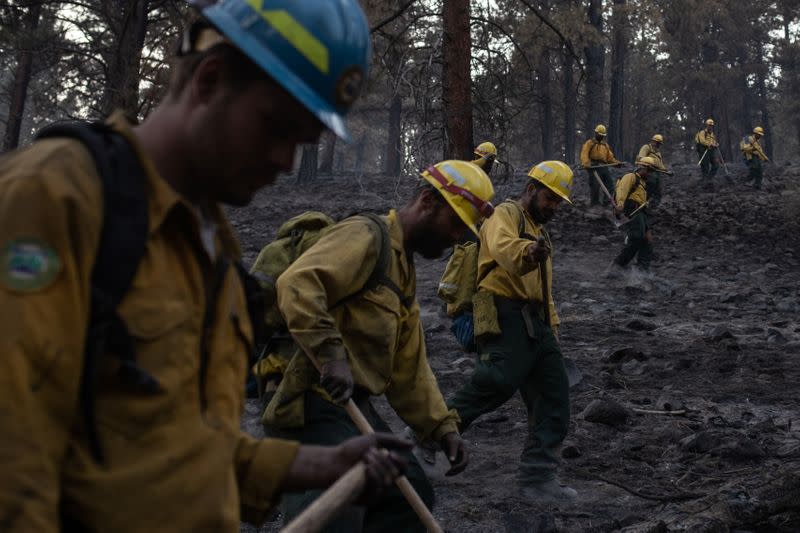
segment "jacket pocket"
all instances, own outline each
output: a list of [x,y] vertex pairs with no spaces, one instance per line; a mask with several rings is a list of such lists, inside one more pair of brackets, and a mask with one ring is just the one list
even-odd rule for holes
[[186,394],[196,394],[196,380],[199,358],[198,354],[199,338],[193,331],[190,323],[191,309],[186,303],[176,299],[142,297],[126,304],[122,314],[133,344],[134,356],[132,363],[141,373],[158,383],[155,390],[132,386],[125,378],[122,360],[112,354],[104,354],[98,364],[102,370],[98,379],[96,407],[98,423],[130,438],[138,436],[148,428],[172,417],[180,401],[186,401]]

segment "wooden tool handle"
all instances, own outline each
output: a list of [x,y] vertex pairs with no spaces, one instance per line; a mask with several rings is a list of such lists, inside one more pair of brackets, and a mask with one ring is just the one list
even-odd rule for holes
[[[401,476],[396,480],[396,484],[405,498],[427,530],[432,533],[443,533],[443,530],[408,480],[405,476]],[[361,433],[367,435],[374,433],[373,429],[366,418],[353,401],[350,398],[345,405],[345,410]],[[321,372],[321,366],[313,355],[306,350],[305,352],[315,367]]]
[[281,529],[281,533],[314,533],[320,531],[335,516],[345,507],[351,504],[363,490],[366,483],[366,468],[364,464],[359,462],[349,470],[332,485],[327,490],[299,515],[292,520],[287,526]]

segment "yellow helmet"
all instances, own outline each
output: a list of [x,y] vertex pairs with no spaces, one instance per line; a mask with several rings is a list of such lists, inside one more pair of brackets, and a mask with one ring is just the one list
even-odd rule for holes
[[765,133],[764,129],[762,127],[758,126],[754,128],[753,133],[756,134],[763,136]]
[[478,166],[470,162],[455,160],[447,160],[429,167],[420,173],[421,177],[434,186],[443,196],[450,206],[468,227],[477,235],[478,231],[477,225],[484,218],[491,216],[494,210],[491,200],[494,196],[494,188],[487,174]]
[[652,137],[651,141],[654,142],[663,143],[664,141],[663,136],[660,134],[656,134]]
[[594,132],[602,136],[606,136],[607,132],[606,127],[602,124],[598,124],[595,128]]
[[710,118],[709,118],[705,120],[705,125],[710,126],[714,126],[715,124],[714,120]]
[[539,163],[531,168],[528,174],[530,178],[538,181],[547,187],[570,204],[572,204],[570,197],[573,185],[573,173],[569,166],[565,163],[560,161],[551,160]]
[[653,157],[649,156],[641,157],[637,162],[637,166],[641,167],[652,168],[656,168],[656,161]]
[[492,142],[487,142],[480,143],[474,150],[474,154],[479,157],[487,157],[492,155],[497,156],[497,150],[495,146]]

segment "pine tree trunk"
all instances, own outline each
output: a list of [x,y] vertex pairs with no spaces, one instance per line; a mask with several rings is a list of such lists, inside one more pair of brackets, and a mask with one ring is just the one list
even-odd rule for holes
[[34,34],[39,24],[42,4],[34,1],[23,18],[22,31],[28,38],[21,38],[21,44],[17,56],[17,63],[14,73],[5,133],[2,147],[3,151],[14,149],[18,146],[28,90],[32,75]]
[[627,29],[626,0],[614,0],[613,21],[614,19],[611,77],[609,125],[609,144],[618,150],[620,154],[627,154],[623,124],[623,117],[625,105],[625,73],[627,49]]
[[469,0],[443,0],[443,15],[444,31],[442,51],[443,56],[442,75],[442,94],[445,134],[444,159],[470,159],[473,147],[473,129],[470,64],[471,58],[471,39],[469,15]]
[[550,50],[544,49],[540,55],[539,62],[537,69],[537,79],[539,83],[539,115],[541,138],[541,152],[543,161],[553,159],[553,138],[554,128],[552,106],[551,70],[550,61]]
[[576,110],[575,101],[576,97],[574,84],[573,69],[574,59],[571,53],[564,46],[563,55],[563,84],[564,114],[564,153],[565,161],[569,164],[574,164],[576,157]]
[[401,130],[402,108],[402,98],[400,94],[396,92],[392,97],[389,112],[389,121],[387,131],[386,151],[384,162],[384,173],[390,176],[397,176],[400,174],[402,165],[402,143]]
[[324,135],[322,161],[319,167],[319,174],[332,174],[336,144],[337,140],[337,136],[331,132],[326,132]]
[[105,3],[108,19],[118,38],[118,45],[107,53],[108,71],[105,88],[101,101],[101,111],[106,115],[119,108],[123,110],[132,119],[138,115],[140,73],[139,69],[143,47],[148,25],[149,0],[137,0],[129,1],[118,0]]
[[590,0],[587,12],[589,23],[595,28],[599,35],[597,40],[584,48],[586,60],[586,114],[584,127],[587,135],[591,135],[595,125],[603,122],[604,77],[605,57],[605,48],[602,43],[603,25],[603,0]]
[[306,183],[314,181],[317,177],[318,158],[319,144],[309,144],[303,146],[301,161],[299,170],[296,178],[298,183]]

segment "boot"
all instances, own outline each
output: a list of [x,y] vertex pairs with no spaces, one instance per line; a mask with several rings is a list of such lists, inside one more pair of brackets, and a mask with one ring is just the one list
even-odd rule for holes
[[522,493],[525,498],[533,501],[542,502],[570,502],[577,499],[577,491],[567,486],[562,486],[556,478],[532,484],[526,484],[522,486]]

